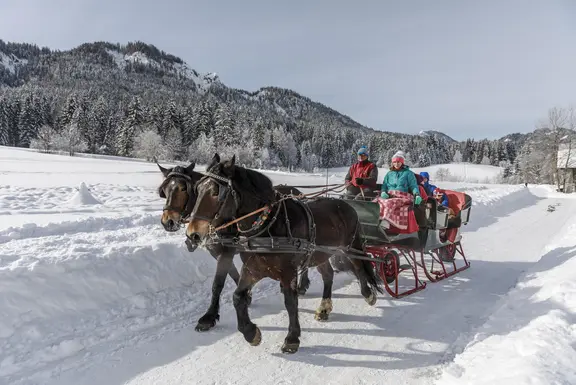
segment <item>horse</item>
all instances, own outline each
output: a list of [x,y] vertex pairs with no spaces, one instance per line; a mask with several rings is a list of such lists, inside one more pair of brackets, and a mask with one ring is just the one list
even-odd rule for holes
[[[188,167],[177,166],[173,168],[165,168],[156,163],[164,177],[163,181],[158,190],[159,197],[166,199],[161,218],[161,224],[167,232],[174,232],[179,230],[182,222],[191,212],[196,200],[193,187],[204,175],[193,170],[196,163],[192,162]],[[206,248],[210,255],[217,261],[216,272],[212,287],[212,295],[209,307],[205,314],[196,322],[195,331],[207,331],[214,327],[219,319],[219,307],[221,294],[228,274],[238,286],[240,276],[233,262],[233,258],[236,253],[235,249],[216,244]],[[305,294],[310,284],[307,270],[300,275],[299,294]],[[301,192],[293,187],[281,185],[275,187],[283,194],[300,194]],[[193,252],[195,248],[186,238],[186,244],[189,251]],[[248,292],[248,307],[251,302],[251,292]]]
[[[247,342],[256,347],[262,340],[262,332],[250,319],[248,312],[248,291],[263,278],[270,278],[280,282],[289,319],[288,333],[281,348],[282,353],[295,353],[299,350],[301,331],[298,315],[298,301],[297,284],[298,270],[316,266],[324,281],[324,292],[316,314],[317,319],[327,319],[332,309],[332,279],[334,272],[329,260],[335,253],[316,249],[313,245],[363,250],[358,217],[354,209],[342,200],[331,198],[317,198],[305,203],[299,200],[283,197],[274,190],[272,183],[264,174],[235,164],[235,155],[228,161],[221,162],[219,155],[215,154],[202,179],[196,183],[196,202],[186,229],[186,236],[193,243],[202,247],[215,243],[223,243],[227,237],[235,237],[238,233],[230,230],[232,220],[245,237],[256,236],[276,242],[283,238],[308,239],[312,247],[306,253],[286,252],[278,253],[250,251],[239,251],[243,262],[239,282],[233,296],[233,301],[237,316],[237,327]],[[383,293],[382,283],[369,260],[340,256],[340,262],[349,265],[360,284],[361,292],[367,303],[372,306],[376,303],[377,292]],[[256,210],[264,210],[254,222]],[[221,233],[214,229],[227,230]]]

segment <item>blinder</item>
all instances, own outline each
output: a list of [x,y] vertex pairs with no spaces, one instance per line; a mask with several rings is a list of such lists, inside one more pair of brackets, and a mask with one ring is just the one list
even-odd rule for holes
[[195,186],[194,185],[196,195],[198,192],[198,185],[207,179],[211,179],[219,185],[218,192],[218,198],[219,206],[218,211],[215,215],[213,219],[208,217],[197,214],[195,209],[190,216],[190,220],[195,218],[207,221],[212,223],[215,220],[219,219],[221,216],[221,212],[224,208],[224,204],[231,194],[234,201],[236,210],[239,208],[240,204],[239,194],[236,191],[232,185],[232,180],[210,172],[205,172],[203,178],[197,182]]

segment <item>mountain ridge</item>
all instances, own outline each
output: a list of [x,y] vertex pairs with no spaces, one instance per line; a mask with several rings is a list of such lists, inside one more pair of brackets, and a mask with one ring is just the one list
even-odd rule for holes
[[347,165],[354,161],[357,149],[364,144],[370,148],[371,158],[380,165],[387,164],[391,156],[399,149],[405,150],[409,164],[425,167],[431,164],[447,163],[456,158],[476,163],[489,163],[493,165],[513,164],[517,151],[516,143],[524,140],[526,134],[509,134],[507,144],[486,139],[458,141],[438,130],[422,130],[417,135],[371,128],[328,106],[291,89],[268,85],[252,91],[228,87],[215,72],[199,72],[181,58],[140,41],[123,44],[100,41],[81,44],[69,50],[55,50],[26,43],[8,43],[0,40],[0,144],[25,147],[37,145],[40,127],[47,127],[59,134],[75,126],[88,152],[134,157],[141,148],[140,137],[144,134],[156,143],[148,148],[163,148],[173,159],[199,159],[211,155],[216,151],[226,154],[236,154],[248,167],[297,167],[306,170]]

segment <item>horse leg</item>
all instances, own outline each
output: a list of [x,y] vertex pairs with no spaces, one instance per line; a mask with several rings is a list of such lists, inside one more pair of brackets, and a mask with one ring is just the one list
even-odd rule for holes
[[356,275],[359,280],[362,295],[367,303],[372,306],[376,303],[377,299],[377,290],[380,291],[378,287],[378,279],[372,267],[368,261],[359,260],[351,258],[352,266],[353,264],[356,274]]
[[333,282],[334,275],[334,271],[329,261],[328,261],[318,266],[317,265],[317,270],[322,276],[323,281],[324,285],[322,299],[320,305],[316,311],[315,315],[315,319],[319,321],[325,321],[329,319],[329,315],[333,308],[331,299]]
[[[239,279],[239,273],[237,269],[234,264],[235,263],[231,263],[230,268],[228,272],[228,275],[232,278],[234,282],[238,285]],[[221,255],[215,252],[211,252],[212,257],[218,261],[219,255]],[[250,289],[249,294],[248,306],[251,306],[250,305],[252,301],[252,294]],[[228,249],[224,249],[225,251],[223,252],[235,252],[232,250]]]
[[298,289],[298,294],[300,295],[304,295],[307,291],[310,285],[309,275],[309,269],[305,269],[302,273],[299,280]]
[[300,343],[301,328],[299,323],[298,312],[298,295],[297,286],[298,276],[296,270],[290,271],[292,272],[287,271],[282,278],[282,291],[284,295],[284,303],[289,316],[289,329],[283,345],[281,349],[283,353],[294,353],[298,351]]
[[197,331],[207,331],[214,327],[219,319],[219,308],[220,298],[225,282],[226,278],[230,271],[233,264],[234,251],[230,251],[226,250],[221,254],[217,260],[217,265],[212,287],[212,296],[210,305],[206,313],[199,319],[195,329]]
[[[260,280],[255,278],[247,268],[247,263],[244,263],[241,270],[239,284],[233,295],[233,302],[237,316],[237,328],[243,335],[246,341],[250,343],[253,346],[257,346],[261,343],[262,337],[260,329],[250,320],[248,309],[248,298],[250,289]],[[246,262],[250,263],[250,258]]]

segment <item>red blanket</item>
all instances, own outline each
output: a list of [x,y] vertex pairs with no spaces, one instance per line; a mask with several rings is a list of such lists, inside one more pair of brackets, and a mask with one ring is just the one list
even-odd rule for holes
[[411,194],[399,191],[394,190],[387,192],[390,198],[386,199],[379,197],[376,199],[380,207],[380,220],[386,220],[393,226],[402,230],[407,230],[409,223],[409,208],[413,201],[413,197]]

